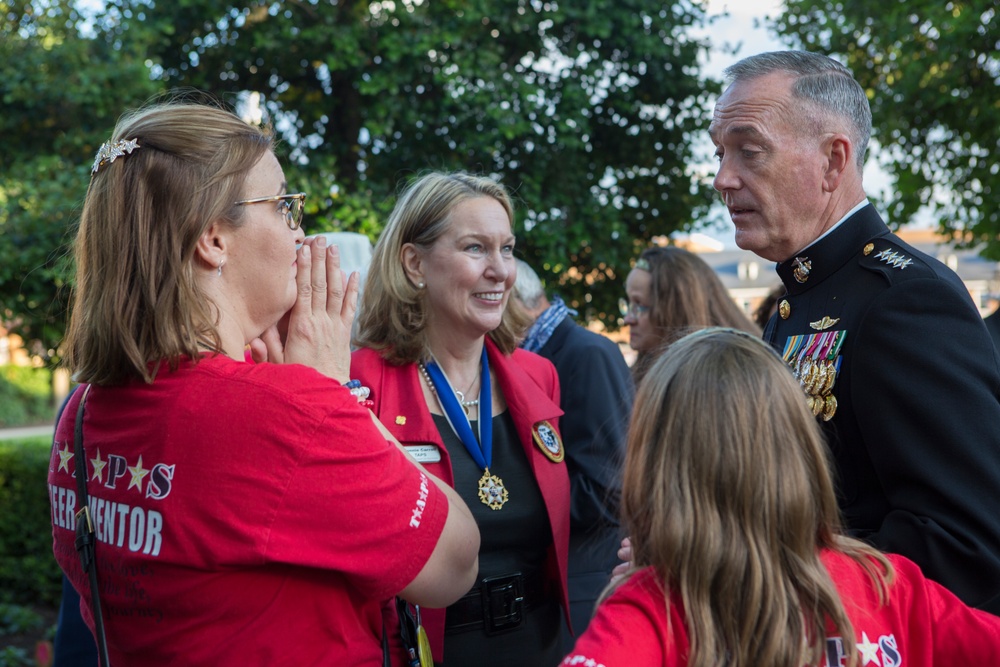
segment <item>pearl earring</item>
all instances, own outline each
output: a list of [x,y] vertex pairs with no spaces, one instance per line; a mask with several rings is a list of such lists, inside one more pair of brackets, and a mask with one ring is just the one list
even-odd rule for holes
[[222,273],[222,268],[225,263],[225,260],[222,260],[218,266],[217,270],[218,272],[218,276],[221,277]]
[[426,284],[422,281],[417,283],[417,288],[421,290],[424,289],[425,285]]

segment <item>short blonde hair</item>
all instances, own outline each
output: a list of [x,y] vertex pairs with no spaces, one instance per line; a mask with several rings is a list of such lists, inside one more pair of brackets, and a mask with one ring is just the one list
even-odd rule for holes
[[624,467],[622,512],[632,543],[635,568],[654,566],[668,589],[682,601],[691,648],[690,665],[799,665],[820,663],[825,642],[825,622],[830,619],[848,646],[853,646],[853,629],[835,587],[819,556],[819,549],[833,549],[856,559],[874,580],[883,599],[893,572],[887,560],[873,548],[843,535],[823,434],[790,370],[771,348],[751,334],[734,329],[710,328],[689,335],[674,343],[653,365],[636,395]]
[[[492,179],[461,172],[444,173],[432,172],[419,177],[400,196],[376,245],[363,292],[363,302],[360,306],[358,332],[353,344],[376,350],[392,364],[412,363],[429,358],[430,353],[426,336],[427,315],[424,304],[424,292],[416,288],[407,277],[402,262],[402,248],[408,243],[427,250],[447,231],[451,222],[450,215],[456,206],[467,200],[486,197],[496,200],[506,211],[512,230],[514,225],[513,205],[505,187]],[[488,334],[505,354],[514,352],[529,322],[527,315],[509,299],[500,326]]]
[[138,147],[128,154],[100,166],[93,175],[84,204],[74,251],[77,272],[70,320],[65,341],[65,361],[77,381],[107,386],[137,379],[152,383],[159,363],[166,361],[175,369],[182,354],[197,359],[199,340],[218,346],[215,309],[196,282],[193,263],[197,241],[214,220],[240,226],[244,208],[233,204],[241,198],[247,174],[274,145],[270,130],[249,125],[233,113],[216,106],[177,99],[149,105],[121,116],[110,141],[136,140]]

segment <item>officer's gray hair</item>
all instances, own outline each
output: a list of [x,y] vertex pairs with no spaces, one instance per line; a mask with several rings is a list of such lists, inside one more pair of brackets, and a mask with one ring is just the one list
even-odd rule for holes
[[528,310],[536,309],[544,295],[544,289],[538,275],[524,260],[516,259],[517,273],[514,288],[516,295]]
[[820,108],[850,121],[852,130],[850,134],[856,151],[856,164],[862,169],[872,129],[872,118],[870,106],[864,90],[845,66],[833,59],[823,55],[801,51],[789,50],[763,53],[745,58],[725,69],[724,74],[730,82],[752,79],[779,71],[788,72],[798,77],[792,87],[792,93],[794,97],[812,102]]

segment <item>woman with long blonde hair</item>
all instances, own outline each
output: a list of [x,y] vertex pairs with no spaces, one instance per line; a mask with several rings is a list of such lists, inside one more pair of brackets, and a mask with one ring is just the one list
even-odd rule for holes
[[825,446],[819,429],[799,387],[777,354],[757,338],[739,330],[712,328],[693,333],[675,343],[651,368],[636,398],[624,471],[622,513],[631,538],[632,568],[609,588],[591,624],[563,665],[647,665],[736,666],[868,665],[996,664],[1000,656],[1000,618],[968,608],[951,593],[923,577],[916,565],[902,557],[885,555],[842,532]]

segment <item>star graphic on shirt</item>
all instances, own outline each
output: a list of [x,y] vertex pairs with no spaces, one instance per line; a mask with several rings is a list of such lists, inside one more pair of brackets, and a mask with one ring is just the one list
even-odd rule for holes
[[128,488],[139,487],[140,493],[143,478],[151,471],[143,468],[142,457],[140,454],[137,465],[128,467],[128,469],[132,476]]
[[879,644],[871,643],[865,632],[863,632],[862,635],[863,642],[856,645],[864,661],[864,666],[873,661],[876,665],[881,665],[878,655]]
[[95,479],[100,482],[102,479],[103,470],[107,463],[107,461],[101,459],[100,451],[98,447],[97,452],[97,458],[90,460],[94,470],[91,479]]
[[64,470],[69,473],[68,467],[68,463],[74,456],[73,452],[69,451],[68,445],[64,445],[63,449],[58,451],[60,462],[57,470]]

